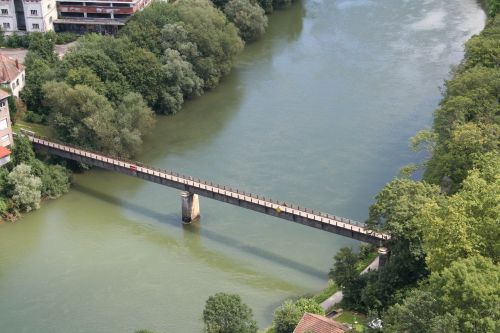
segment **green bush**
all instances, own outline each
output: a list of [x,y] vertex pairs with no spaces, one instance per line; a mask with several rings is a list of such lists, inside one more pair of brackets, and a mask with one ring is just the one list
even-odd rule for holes
[[247,305],[243,303],[240,296],[232,294],[218,293],[216,295],[210,296],[206,302],[205,308],[203,312],[203,320],[205,324],[206,331],[209,333],[256,333],[258,329],[251,310]]
[[224,7],[224,12],[230,21],[234,23],[238,29],[242,39],[246,41],[251,41],[256,39],[263,35],[267,27],[268,21],[264,11],[259,5],[253,3],[248,0],[230,0]]
[[302,298],[294,302],[290,301],[286,301],[275,311],[273,323],[277,333],[292,333],[295,328],[304,314],[305,312],[310,313],[324,315],[325,313],[323,308],[316,302],[312,299]]

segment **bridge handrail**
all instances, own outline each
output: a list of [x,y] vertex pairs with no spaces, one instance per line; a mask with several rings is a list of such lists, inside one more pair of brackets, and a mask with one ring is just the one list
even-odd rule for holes
[[[126,167],[126,164],[137,166],[145,170],[145,172],[154,176],[161,177],[161,173],[182,179],[181,183],[191,186],[201,188],[201,186],[196,186],[195,183],[204,184],[207,191],[207,186],[213,187],[212,192],[219,194],[221,190],[232,192],[240,200],[246,200],[245,197],[250,198],[250,203],[252,198],[269,203],[271,208],[285,210],[288,208],[303,213],[307,217],[311,214],[319,217],[319,222],[326,223],[333,225],[329,221],[324,222],[322,218],[335,222],[336,227],[339,223],[343,223],[345,228],[352,230],[354,226],[359,233],[370,235],[383,240],[391,239],[389,235],[372,230],[366,228],[366,224],[349,219],[310,209],[282,201],[275,200],[266,197],[244,192],[226,185],[215,184],[201,179],[188,176],[169,170],[162,169],[151,167],[140,162],[131,160],[121,157],[117,157],[106,155],[88,148],[81,148],[75,145],[64,143],[56,139],[48,138],[39,135],[33,132],[21,128],[21,133],[26,136],[32,141],[38,140],[45,141],[47,146],[52,147],[90,158],[94,158],[86,155],[95,155],[94,159],[100,160],[108,163],[117,164],[109,161],[110,159],[116,161],[121,167]],[[159,175],[154,175],[156,171]],[[213,191],[217,188],[217,192]],[[148,170],[152,171],[150,174]]]

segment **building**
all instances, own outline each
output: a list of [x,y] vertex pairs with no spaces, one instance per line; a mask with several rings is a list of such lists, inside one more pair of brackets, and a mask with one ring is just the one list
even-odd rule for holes
[[152,0],[95,0],[91,1],[81,0],[57,0],[57,6],[58,18],[55,22],[55,27],[56,31],[69,31],[81,34],[88,32],[93,32],[107,34],[113,34],[117,32],[134,13],[144,8],[150,4]]
[[6,148],[8,147],[13,143],[13,139],[12,130],[9,112],[8,100],[7,100],[10,95],[6,92],[0,89],[0,166],[5,164],[10,161],[10,150]]
[[54,30],[54,22],[57,18],[56,0],[0,0],[0,26],[7,36],[15,32],[44,32]]
[[19,92],[24,88],[25,84],[25,67],[19,63],[18,59],[13,59],[4,55],[0,55],[0,88],[2,88],[10,90],[14,96],[19,97]]
[[333,320],[323,316],[309,313],[305,313],[296,327],[292,333],[342,333],[350,331],[351,329]]

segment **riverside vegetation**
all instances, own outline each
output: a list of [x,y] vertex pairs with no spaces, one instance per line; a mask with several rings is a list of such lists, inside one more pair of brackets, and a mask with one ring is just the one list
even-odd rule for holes
[[[484,2],[490,17],[484,32],[467,42],[465,60],[456,70],[454,78],[447,82],[442,102],[436,111],[433,129],[418,134],[413,141],[413,147],[426,149],[433,155],[423,166],[425,170],[423,181],[414,181],[406,177],[397,178],[385,186],[370,209],[368,226],[393,234],[389,247],[392,254],[387,266],[378,273],[369,273],[362,276],[353,275],[343,281],[344,301],[342,306],[383,318],[385,332],[494,332],[500,329],[498,303],[500,272],[498,261],[500,255],[499,240],[500,157],[498,149],[499,117],[499,52],[500,21],[495,15],[500,7],[498,0]],[[227,46],[233,42],[237,52],[242,47],[241,34],[221,13],[205,1],[183,1],[173,5],[153,3],[155,10],[145,10],[134,17],[118,38],[87,36],[73,52],[78,55],[62,60],[29,56],[30,65],[42,75],[28,77],[30,86],[23,97],[32,113],[33,119],[54,125],[60,138],[77,141],[79,132],[86,135],[86,146],[126,155],[138,148],[150,121],[144,121],[144,129],[127,128],[129,119],[119,130],[119,142],[115,145],[109,144],[110,137],[95,135],[108,128],[116,127],[118,121],[116,117],[127,93],[131,104],[149,119],[153,113],[165,114],[178,112],[183,101],[213,87],[230,68],[235,55]],[[51,89],[57,88],[72,96],[68,103],[82,106],[67,110],[57,108],[66,96],[49,99]],[[204,23],[193,22],[199,15],[189,16],[188,8],[198,3],[209,12]],[[43,53],[44,40],[40,39],[40,46],[30,46],[33,52]],[[157,69],[176,68],[172,75],[158,74]],[[213,34],[198,31],[201,26],[213,29]],[[97,114],[103,105],[111,116]],[[209,48],[212,39],[219,42],[217,49]],[[222,21],[225,33],[220,35]],[[141,53],[140,58],[135,55],[131,50]],[[226,8],[226,3],[220,3],[219,8]],[[342,263],[343,257],[339,255],[337,262]]]
[[[264,33],[267,26],[267,18],[263,9],[255,2],[247,0],[216,1],[217,8],[208,0],[188,0],[169,3],[158,1],[140,12],[136,13],[116,37],[89,34],[79,39],[77,45],[60,61],[53,53],[54,41],[46,35],[36,34],[32,36],[26,61],[27,69],[27,84],[20,97],[29,109],[26,119],[47,124],[53,128],[57,138],[66,142],[120,156],[130,157],[140,149],[143,137],[154,123],[154,114],[174,114],[180,110],[185,100],[202,94],[205,90],[214,88],[231,69],[237,54],[243,49],[244,41],[254,40]],[[288,4],[278,1],[273,7]]]
[[[335,257],[335,263],[330,275],[343,290],[342,307],[368,314],[368,318],[382,318],[383,328],[366,328],[370,331],[397,332],[497,332],[500,328],[500,311],[498,307],[500,294],[500,224],[500,154],[499,150],[500,116],[499,96],[500,86],[500,19],[497,15],[500,5],[498,0],[483,1],[489,17],[486,27],[481,34],[472,38],[466,43],[464,60],[454,71],[453,78],[446,82],[442,101],[435,112],[433,129],[420,132],[412,140],[412,149],[427,149],[431,157],[422,164],[403,168],[400,176],[387,184],[375,198],[375,202],[370,208],[367,223],[370,228],[390,233],[392,237],[388,246],[392,254],[386,266],[379,271],[360,275],[353,268],[359,259],[350,249],[342,249]],[[268,332],[291,333],[297,321],[295,302],[288,301],[275,311],[274,327]],[[409,176],[418,168],[424,168],[423,180],[413,181]],[[297,312],[315,311],[308,308]]]
[[[500,224],[500,156],[499,152],[500,116],[499,96],[500,80],[500,17],[496,14],[500,8],[500,0],[491,0],[483,3],[489,16],[488,23],[481,34],[470,39],[465,46],[465,59],[455,70],[453,78],[446,82],[442,100],[434,115],[434,128],[418,133],[412,140],[413,149],[427,149],[432,157],[421,165],[404,168],[402,176],[388,183],[376,197],[375,203],[370,207],[367,224],[371,228],[390,233],[392,237],[390,243],[391,257],[386,266],[377,273],[343,275],[340,283],[344,292],[343,307],[367,313],[372,317],[382,317],[385,332],[497,332],[500,328],[500,311],[498,307],[500,291]],[[420,167],[425,169],[422,181],[414,181],[405,176]],[[336,264],[350,261],[350,256],[336,257]]]
[[[202,94],[205,90],[214,88],[225,74],[231,70],[235,57],[242,49],[245,41],[255,40],[264,33],[267,26],[267,18],[259,3],[247,0],[233,0],[213,3],[208,0],[188,0],[170,4],[159,0],[134,16],[116,37],[91,34],[80,38],[76,46],[61,60],[54,53],[54,45],[74,40],[74,34],[32,33],[26,36],[13,35],[3,43],[11,47],[29,47],[26,59],[26,85],[20,96],[23,105],[10,102],[13,122],[19,119],[47,125],[56,138],[66,142],[120,156],[130,157],[140,149],[143,137],[154,124],[154,114],[174,114],[180,110],[185,100]],[[38,207],[41,198],[55,198],[68,191],[70,172],[60,165],[46,165],[35,158],[33,153],[22,153],[30,158],[17,158],[19,151],[27,152],[27,143],[20,138],[16,140],[13,162],[5,169],[1,169],[0,214],[8,219]],[[266,11],[289,5],[290,1],[264,1]]]

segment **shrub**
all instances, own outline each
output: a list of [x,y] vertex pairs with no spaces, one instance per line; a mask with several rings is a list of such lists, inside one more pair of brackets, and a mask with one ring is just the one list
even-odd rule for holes
[[11,193],[15,208],[23,212],[28,212],[34,209],[38,209],[40,204],[42,183],[39,177],[34,176],[31,172],[31,167],[23,163],[14,168],[8,176],[8,183],[11,189]]
[[243,303],[240,296],[238,295],[222,293],[218,293],[209,297],[206,303],[203,313],[203,319],[208,333],[257,333],[257,325],[253,317],[252,311],[247,305]]
[[322,307],[316,302],[312,299],[302,298],[294,302],[290,301],[286,301],[275,311],[274,318],[274,324],[277,333],[292,333],[295,328],[299,322],[305,312],[316,314],[324,315],[325,313]]
[[254,4],[247,0],[230,0],[224,7],[224,12],[230,21],[234,23],[239,30],[240,35],[244,41],[249,41],[254,40],[263,35],[267,27],[268,21],[264,11],[258,4]]

